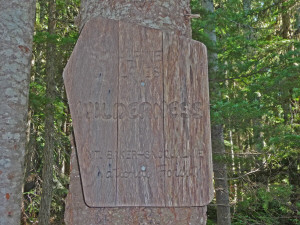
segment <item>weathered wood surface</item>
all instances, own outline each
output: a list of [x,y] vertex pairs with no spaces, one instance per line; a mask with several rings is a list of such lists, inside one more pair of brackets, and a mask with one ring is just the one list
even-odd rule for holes
[[143,225],[205,225],[207,220],[206,211],[206,206],[200,207],[176,208],[165,208],[143,207],[130,207],[108,208],[89,208],[84,202],[76,154],[73,148],[71,159],[71,172],[70,177],[72,181],[70,184],[68,196],[66,200],[67,204],[66,203],[65,223],[69,225]]
[[207,64],[207,57],[206,48],[202,43],[167,33],[164,33],[163,43],[164,79],[164,97],[165,101],[164,112],[165,153],[165,180],[166,202],[166,206],[192,206],[207,205],[211,200],[213,196],[210,130],[209,99]]
[[[117,181],[117,206],[164,206],[164,174],[159,171],[157,165],[164,164],[163,150],[164,146],[163,122],[162,111],[155,113],[155,105],[162,108],[163,102],[163,85],[162,62],[162,31],[147,28],[123,22],[120,22],[119,39],[119,58],[120,62],[119,77],[119,103],[126,106],[128,115],[118,119],[118,146]],[[153,157],[160,155],[162,157]]]
[[[206,206],[187,208],[153,208],[133,207],[111,208],[88,208],[84,203],[82,195],[82,186],[80,180],[80,175],[77,166],[78,162],[73,149],[72,156],[72,165],[68,197],[66,200],[65,223],[69,225],[78,225],[107,224],[111,225],[118,224],[141,224],[145,225],[149,224],[172,225],[202,225],[206,224]],[[190,13],[190,0],[157,0],[153,1],[143,0],[139,0],[140,4],[132,4],[132,0],[105,0],[101,1],[95,0],[82,0],[80,13],[77,20],[81,27],[92,18],[99,16],[112,19],[120,19],[128,21],[132,23],[168,31],[183,35],[187,37],[191,37],[190,19],[183,14]]]
[[117,143],[117,121],[113,112],[114,106],[118,99],[118,35],[119,25],[115,21],[98,19],[99,20],[91,20],[89,24],[81,34],[64,73],[65,84],[71,112],[77,148],[84,194],[86,204],[92,207],[100,206],[99,204],[107,206],[115,206],[116,200],[116,176],[113,174],[116,167]]
[[85,201],[90,207],[137,206],[175,207],[188,206],[202,206],[208,204],[213,195],[211,154],[206,50],[203,44],[172,34],[127,23],[99,18],[95,18],[86,24],[64,73],[64,77],[72,115]]

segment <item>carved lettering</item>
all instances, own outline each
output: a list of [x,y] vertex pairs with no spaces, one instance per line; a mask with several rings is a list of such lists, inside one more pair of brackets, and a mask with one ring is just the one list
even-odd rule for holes
[[133,50],[129,48],[125,50],[129,53],[127,57],[123,56],[120,57],[120,75],[122,78],[137,79],[153,79],[153,78],[161,76],[162,72],[162,51],[139,51],[140,47],[138,46],[133,46]]
[[181,102],[181,117],[184,118],[188,118],[190,113],[189,114],[189,110],[188,103],[187,102],[183,102],[182,104]]
[[[152,158],[156,159],[160,159],[164,157],[167,159],[185,159],[193,157],[203,157],[204,155],[204,147],[202,144],[200,147],[196,147],[189,149],[185,149],[187,150],[183,152],[181,151],[174,151],[176,148],[177,150],[180,145],[175,147],[171,150],[167,149],[158,151],[159,152],[142,151],[135,149],[128,149],[119,151],[118,157],[121,159],[135,160],[136,159],[148,159]],[[107,151],[104,155],[101,151],[97,150],[92,150],[93,154],[89,155],[89,159],[95,158],[96,159],[114,159],[115,157],[115,153],[111,151]],[[88,150],[85,151],[89,152]]]
[[107,171],[106,176],[106,178],[112,178],[113,176],[112,175],[112,171]]
[[175,176],[178,177],[188,177],[189,176],[189,172],[180,169],[175,171]]
[[[103,171],[101,171],[98,167],[97,173],[97,177],[110,179],[115,177],[127,179],[125,178],[151,178],[152,176],[151,171],[147,171],[147,169],[142,170],[135,170],[137,171],[132,170],[124,169],[126,170],[114,169],[109,169],[103,173]],[[166,165],[159,165],[158,168],[158,172],[160,172],[154,176],[166,176],[170,178],[173,177],[181,178],[194,177],[201,177],[201,169],[197,167],[188,167],[190,168],[185,167],[177,168],[177,166],[174,166],[174,168],[169,168],[168,169]]]
[[144,156],[145,156],[146,159],[149,159],[150,157],[150,152],[146,151]]
[[93,103],[91,102],[87,102],[89,103],[85,103],[84,102],[83,107],[84,113],[82,114],[86,116],[84,117],[89,120],[92,119],[93,115]]
[[[107,106],[104,102],[102,105],[103,106],[102,110],[103,114],[102,112],[102,118],[105,119],[111,119],[112,117],[112,113],[105,114],[107,113],[108,106],[107,108]],[[110,110],[112,110],[111,108]]]
[[176,118],[178,114],[179,110],[178,105],[180,104],[176,101],[173,102],[168,105],[169,113],[170,114],[172,118]]
[[184,167],[180,168],[177,168],[175,165],[175,168],[166,168],[166,165],[159,165],[158,170],[161,174],[166,174],[164,175],[170,178],[173,177],[182,178],[186,178],[191,176],[192,177],[200,177],[201,175],[201,169],[197,167],[191,168],[193,167],[188,168]]
[[94,157],[92,158],[98,159],[102,159],[102,156],[100,151],[98,150],[99,151],[94,151]]
[[97,119],[101,117],[101,113],[99,112],[101,112],[100,108],[100,104],[97,102],[95,102],[95,119]]
[[153,68],[152,67],[147,65],[148,66],[145,65],[143,69],[144,77],[146,78],[150,78],[154,75],[153,74],[152,71],[153,73]]
[[[79,118],[83,117],[88,120],[93,119],[91,118],[107,120],[112,119],[123,119],[127,118],[132,119],[141,119],[148,118],[157,119],[163,117],[163,113],[162,104],[145,102],[133,102],[128,104],[120,103],[110,104],[106,103],[92,102],[87,102],[85,103],[77,102],[76,113]],[[168,115],[172,118],[186,118],[199,119],[203,116],[202,109],[202,103],[200,102],[191,103],[185,102],[179,103],[177,100],[168,104],[166,110]]]
[[127,60],[128,75],[131,76],[133,76],[135,74],[136,70],[136,61],[131,59],[129,60]]
[[114,169],[111,171],[112,170],[107,171],[105,177],[108,178],[113,178],[115,175],[118,178],[128,179],[129,178],[147,178],[147,179],[151,178],[151,172],[149,171],[134,171],[126,170]]
[[139,114],[141,119],[146,118],[151,118],[152,116],[152,105],[148,102],[142,102],[139,106]]
[[159,77],[161,75],[162,67],[162,52],[160,51],[155,51],[154,54],[154,77]]
[[107,154],[107,159],[112,159],[113,157],[112,151],[108,151]]
[[172,176],[172,170],[167,170],[167,176],[170,177]]
[[138,159],[142,158],[149,159],[151,155],[149,151],[141,152],[142,151],[132,150],[122,150],[119,155],[120,158],[123,159]]
[[138,118],[139,114],[138,109],[139,103],[135,102],[132,102],[134,103],[130,103],[128,106],[129,116],[130,119],[134,119]]
[[117,103],[115,104],[114,105],[114,117],[112,118],[116,119],[119,118],[117,119],[122,119],[127,117],[128,115],[128,111],[126,106],[122,103]]
[[82,107],[81,101],[77,101],[79,102],[76,104],[76,112],[75,112],[79,119],[81,119],[83,117],[82,112],[83,112]]
[[163,113],[163,111],[161,105],[157,104],[159,103],[154,103],[153,110],[154,114],[154,118],[156,119],[160,117],[162,117]]
[[192,113],[191,113],[194,118],[198,118],[197,119],[202,117],[203,116],[202,109],[202,103],[200,102],[196,102],[192,104]]

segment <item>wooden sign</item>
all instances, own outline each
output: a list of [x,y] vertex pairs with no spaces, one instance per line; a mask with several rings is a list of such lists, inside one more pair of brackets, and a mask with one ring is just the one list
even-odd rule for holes
[[206,46],[196,41],[157,30],[135,25],[120,21],[109,20],[98,17],[87,23],[82,31],[74,50],[64,71],[64,79],[72,117],[84,197],[87,205],[93,207],[141,206],[166,207],[202,206],[208,204],[213,197],[209,105],[209,100]]

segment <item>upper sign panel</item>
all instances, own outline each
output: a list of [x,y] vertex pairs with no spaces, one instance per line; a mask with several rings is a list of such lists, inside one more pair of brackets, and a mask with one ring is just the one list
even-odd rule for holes
[[206,49],[204,45],[193,40],[156,30],[118,21],[96,18],[86,24],[80,36],[64,72],[64,79],[72,117],[84,195],[86,204],[91,207],[145,206],[164,207],[202,206],[210,202],[213,195],[208,86]]

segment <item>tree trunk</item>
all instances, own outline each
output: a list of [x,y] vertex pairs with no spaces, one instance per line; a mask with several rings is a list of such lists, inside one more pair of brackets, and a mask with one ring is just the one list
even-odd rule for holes
[[294,27],[295,27],[294,31],[293,38],[299,40],[300,38],[300,6],[298,6],[298,7],[295,11],[295,18]]
[[1,199],[0,210],[0,225],[13,225],[20,224],[23,175],[23,168],[26,139],[26,129],[28,105],[28,97],[29,83],[32,42],[34,26],[35,0],[21,1],[23,0],[1,0],[0,3],[0,100],[0,147],[1,154],[0,161],[0,177],[1,181],[0,190]]
[[[298,198],[297,189],[299,188],[300,184],[300,179],[299,181],[300,176],[299,169],[299,162],[300,154],[295,154],[295,155],[288,157],[287,161],[288,165],[289,182],[292,187],[292,192],[290,196],[291,202],[294,205],[296,205]],[[292,98],[291,93],[293,92],[285,89],[283,92],[283,98],[282,105],[284,117],[284,121],[285,125],[292,124],[292,113],[290,109],[291,108],[290,103]],[[290,21],[291,19],[289,13],[284,5],[286,1],[282,0],[281,5],[282,3],[282,9],[283,11],[281,17],[282,15],[282,38],[286,39],[290,39],[289,34],[291,22]],[[297,215],[297,211],[295,206],[294,214],[295,216]],[[292,48],[291,46],[288,48],[289,52]]]
[[[54,110],[55,90],[56,84],[55,86],[56,65],[55,61],[56,57],[56,45],[51,38],[47,43],[46,68],[46,92],[47,104],[45,108],[45,144],[43,156],[43,162],[42,181],[43,179],[42,189],[41,202],[39,212],[38,220],[40,225],[45,225],[49,224],[50,217],[50,213],[52,197],[53,174],[54,154],[54,143],[55,139],[54,135],[55,131],[54,124]],[[56,23],[55,19],[56,7],[55,0],[50,0],[49,3],[48,31],[51,36],[55,34]]]
[[[228,182],[227,177],[227,172],[226,163],[224,159],[225,153],[225,148],[223,136],[223,124],[212,124],[212,137],[213,165],[215,185],[216,198],[217,210],[217,225],[226,225],[231,224],[231,220],[229,200]],[[209,72],[210,80],[217,80],[216,77],[218,68],[217,65],[217,53],[213,50],[208,50],[209,68]],[[210,99],[219,98],[219,88],[217,83],[213,81],[210,84]],[[214,7],[213,0],[202,0],[202,6],[207,12],[214,13]],[[216,42],[217,40],[215,30],[208,30],[206,31],[213,45],[216,46]]]
[[[230,142],[231,146],[231,158],[232,162],[231,165],[232,173],[232,177],[235,176],[237,176],[236,169],[235,157],[234,148],[233,135],[232,128],[230,128],[229,133]],[[231,184],[233,187],[234,192],[233,193],[234,198],[233,199],[234,204],[233,211],[233,216],[236,211],[237,200],[238,190],[237,181],[233,179]]]
[[[76,155],[73,148],[71,159],[71,179],[69,193],[67,199],[65,217],[66,224],[76,225],[77,224],[107,224],[111,225],[118,224],[173,224],[171,225],[193,224],[197,225],[206,224],[206,207],[166,208],[123,207],[121,208],[88,208],[84,203]],[[83,0],[81,4],[81,13],[79,19],[81,29],[86,22],[92,18],[100,15],[105,18],[112,19],[121,19],[136,24],[159,29],[190,37],[191,37],[190,19],[184,15],[190,13],[189,0],[155,0],[157,1],[145,0],[132,1],[126,0],[121,1],[113,0],[105,0],[101,1],[89,0]]]
[[32,118],[32,110],[29,109],[28,111],[28,115],[27,132],[26,149],[24,159],[24,187],[26,183],[26,178],[29,177],[30,173],[33,168],[33,162],[34,146],[35,139],[31,138],[31,131],[33,126],[31,122]]
[[224,159],[225,153],[225,149],[223,135],[223,125],[214,125],[212,128],[212,146],[214,158],[213,163],[214,176],[215,184],[216,199],[217,209],[217,225],[227,225],[231,224],[230,206],[229,201],[229,195],[227,175],[227,170],[226,163]]
[[287,1],[283,0],[281,2],[282,5],[281,8],[283,10],[282,15],[282,37],[285,39],[289,39],[290,22],[290,16],[288,12],[287,11],[287,7],[283,4]]

